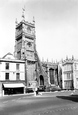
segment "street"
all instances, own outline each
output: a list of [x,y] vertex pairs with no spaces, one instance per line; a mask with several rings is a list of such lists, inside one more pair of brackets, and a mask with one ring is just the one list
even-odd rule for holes
[[46,93],[42,93],[42,95],[34,96],[33,94],[29,95],[23,95],[13,96],[9,96],[1,97],[0,100],[0,115],[78,115],[78,101],[77,92],[74,92],[74,95],[70,95],[72,94],[72,91],[66,91],[62,92],[56,92]]

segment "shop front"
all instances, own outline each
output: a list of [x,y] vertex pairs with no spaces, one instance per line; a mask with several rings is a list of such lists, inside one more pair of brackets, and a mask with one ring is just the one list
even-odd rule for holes
[[3,83],[3,95],[7,95],[20,94],[24,94],[25,89],[25,85],[22,83],[10,83],[12,84],[9,83],[5,84],[7,83]]

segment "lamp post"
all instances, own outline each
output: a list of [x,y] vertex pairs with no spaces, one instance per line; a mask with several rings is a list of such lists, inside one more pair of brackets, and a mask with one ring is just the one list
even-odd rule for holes
[[25,56],[25,83],[27,87],[27,60]]
[[38,85],[38,76],[37,65],[37,59],[36,62],[36,66],[35,70],[36,76],[35,80],[37,83],[37,87]]

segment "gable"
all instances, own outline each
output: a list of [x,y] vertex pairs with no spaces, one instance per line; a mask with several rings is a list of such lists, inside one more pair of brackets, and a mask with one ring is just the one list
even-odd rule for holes
[[12,55],[14,54],[8,53],[4,56],[3,55],[3,59],[14,59],[16,58]]

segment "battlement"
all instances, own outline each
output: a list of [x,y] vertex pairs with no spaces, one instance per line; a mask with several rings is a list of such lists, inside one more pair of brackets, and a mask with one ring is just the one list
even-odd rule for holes
[[73,58],[75,57],[69,58],[68,57],[64,60],[62,60],[62,65],[69,64],[73,64],[75,61],[77,64],[78,60],[78,59]]
[[20,27],[18,26],[21,26],[21,24],[24,24],[29,26],[35,28],[35,24],[24,20],[20,21],[22,22],[16,23],[16,29]]

